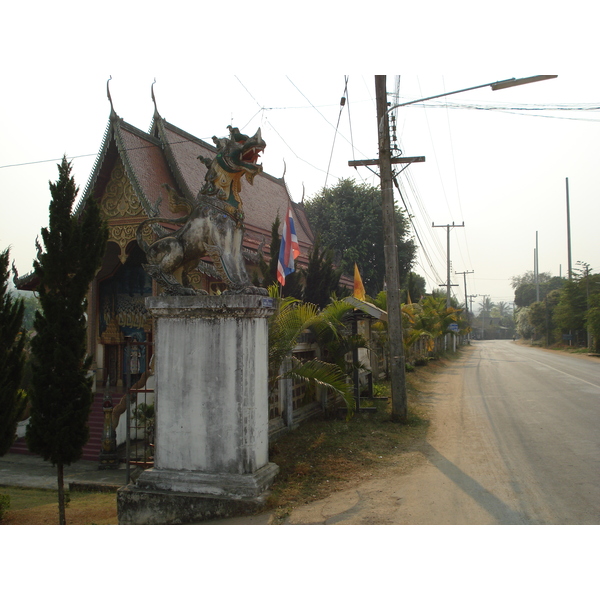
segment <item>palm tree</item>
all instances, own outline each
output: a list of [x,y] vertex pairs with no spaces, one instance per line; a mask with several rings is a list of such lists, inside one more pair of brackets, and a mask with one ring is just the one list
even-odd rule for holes
[[500,318],[505,317],[508,309],[508,305],[505,301],[501,301],[496,304],[496,305]]
[[[430,295],[423,298],[420,302],[402,305],[401,310],[402,314],[403,340],[406,356],[417,341],[424,339],[427,352],[433,351],[435,339],[447,333],[450,323],[458,323],[463,334],[467,332],[468,324],[462,317],[462,310],[452,307],[446,307],[446,297]],[[380,292],[372,302],[383,310],[387,310],[387,297],[385,292]],[[382,343],[387,342],[387,323],[379,322],[375,328],[381,331]]]
[[[301,302],[293,298],[280,298],[278,286],[273,285],[268,288],[270,296],[279,299],[278,311],[269,319],[269,392],[273,393],[280,379],[289,379],[325,389],[333,392],[344,400],[349,410],[349,416],[354,408],[354,400],[352,387],[348,382],[342,360],[352,343],[343,332],[344,327],[341,318],[343,314],[353,310],[351,306],[339,301],[335,302],[321,311],[313,304]],[[331,362],[315,358],[304,362],[293,356],[293,350],[297,346],[300,336],[309,329],[317,335],[317,341],[325,350],[326,356]],[[288,364],[290,368],[281,368]]]
[[481,313],[484,313],[485,316],[489,316],[492,310],[495,306],[495,305],[491,300],[489,296],[486,296],[483,302],[480,303]]

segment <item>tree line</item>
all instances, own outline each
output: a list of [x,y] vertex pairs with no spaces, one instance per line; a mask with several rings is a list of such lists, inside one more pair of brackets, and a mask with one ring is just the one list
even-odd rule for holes
[[548,273],[539,273],[536,281],[533,273],[529,272],[522,276],[513,278],[513,287],[515,291],[515,319],[518,333],[524,338],[539,342],[547,346],[558,344],[566,344],[586,347],[596,352],[600,352],[600,274],[594,274],[588,263],[579,261],[573,270],[570,279],[552,276]]

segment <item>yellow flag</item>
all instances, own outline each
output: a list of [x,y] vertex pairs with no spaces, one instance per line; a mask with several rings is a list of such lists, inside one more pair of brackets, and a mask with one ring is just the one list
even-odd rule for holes
[[366,300],[365,290],[363,284],[363,283],[357,266],[355,262],[354,269],[354,285],[353,296],[358,299],[362,301]]

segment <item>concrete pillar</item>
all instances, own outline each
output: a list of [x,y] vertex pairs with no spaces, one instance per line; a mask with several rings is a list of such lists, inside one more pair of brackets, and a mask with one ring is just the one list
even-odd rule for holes
[[268,332],[267,319],[274,311],[272,300],[263,296],[227,295],[216,296],[150,297],[145,304],[155,319],[155,411],[155,437],[156,443],[154,468],[143,472],[135,484],[121,489],[118,496],[119,523],[183,523],[247,512],[261,503],[279,468],[268,460]]

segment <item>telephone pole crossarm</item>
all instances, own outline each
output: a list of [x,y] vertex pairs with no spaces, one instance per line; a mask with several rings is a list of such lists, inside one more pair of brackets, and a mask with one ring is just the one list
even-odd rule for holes
[[448,309],[451,305],[451,298],[450,287],[454,284],[451,284],[451,278],[450,276],[451,272],[450,249],[450,229],[456,227],[464,227],[464,220],[463,223],[458,225],[453,222],[452,224],[440,225],[435,225],[435,223],[432,223],[432,227],[445,227],[447,230],[447,280],[446,284],[447,290],[447,300],[446,304]]
[[[407,164],[425,162],[425,156],[417,156],[415,157],[400,157],[390,158],[389,163],[392,164]],[[366,160],[358,160],[348,161],[348,165],[352,167],[363,166],[380,166],[380,159],[368,159]]]

